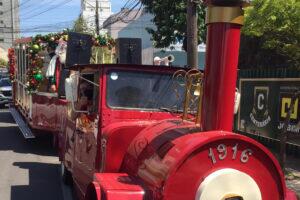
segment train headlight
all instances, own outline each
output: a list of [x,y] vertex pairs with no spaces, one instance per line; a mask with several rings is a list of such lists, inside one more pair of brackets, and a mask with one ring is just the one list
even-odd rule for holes
[[[214,199],[229,200],[238,200],[242,199],[261,200],[262,196],[259,188],[257,184],[253,178],[247,174],[238,170],[229,168],[218,170],[209,175],[205,179],[200,185],[197,192],[195,200],[210,200]],[[247,188],[247,190],[244,189]]]

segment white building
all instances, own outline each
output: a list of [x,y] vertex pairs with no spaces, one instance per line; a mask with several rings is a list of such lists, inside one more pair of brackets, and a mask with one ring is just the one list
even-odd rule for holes
[[112,14],[111,7],[111,0],[81,0],[81,15],[84,20],[87,24],[88,28],[92,31],[95,31],[96,29],[96,1],[98,1],[99,10],[98,8],[99,23],[99,27],[102,27],[103,24],[106,19]]
[[18,38],[19,36],[19,0],[0,0],[0,58],[7,60],[7,52],[8,48],[12,46],[14,40]]

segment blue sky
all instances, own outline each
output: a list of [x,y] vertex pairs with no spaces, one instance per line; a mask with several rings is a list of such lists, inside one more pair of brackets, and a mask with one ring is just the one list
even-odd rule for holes
[[[79,16],[80,12],[80,0],[20,0],[20,24],[22,33],[20,35],[25,36],[35,35],[34,29],[43,27],[42,29],[46,31],[55,30],[60,30],[64,27],[70,24]],[[113,13],[118,12],[122,6],[126,3],[126,0],[111,0]],[[52,8],[56,9],[48,10]]]

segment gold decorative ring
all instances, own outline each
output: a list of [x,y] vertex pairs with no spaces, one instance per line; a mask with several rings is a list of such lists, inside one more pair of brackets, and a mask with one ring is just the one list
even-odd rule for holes
[[210,6],[207,8],[206,17],[206,24],[215,23],[229,23],[243,25],[244,21],[244,15],[243,11],[241,7],[218,7]]

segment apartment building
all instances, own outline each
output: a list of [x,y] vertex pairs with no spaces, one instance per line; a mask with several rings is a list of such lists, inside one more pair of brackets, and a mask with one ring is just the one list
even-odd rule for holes
[[7,59],[7,49],[12,46],[14,40],[19,37],[19,29],[20,25],[19,16],[19,0],[0,0],[0,58]]

